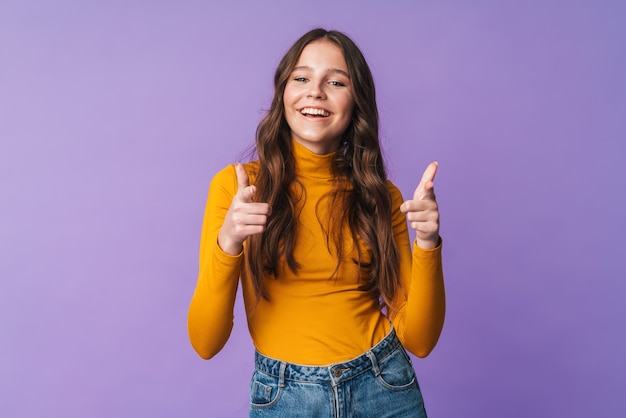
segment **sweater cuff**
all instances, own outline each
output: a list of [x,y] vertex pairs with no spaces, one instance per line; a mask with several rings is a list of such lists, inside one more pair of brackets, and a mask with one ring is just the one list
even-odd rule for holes
[[244,252],[242,247],[242,249],[239,254],[235,255],[232,255],[225,252],[223,250],[218,243],[216,238],[215,243],[215,251],[214,253],[217,257],[219,261],[225,263],[232,262],[240,260],[243,256]]
[[214,249],[212,252],[210,265],[206,267],[206,271],[212,272],[206,276],[208,286],[214,290],[228,288],[232,286],[237,286],[238,279],[241,267],[244,257],[243,251],[239,254],[235,256],[230,255],[224,252],[219,246],[216,240]]
[[443,243],[443,239],[440,237],[439,245],[431,249],[424,249],[417,245],[417,240],[413,240],[413,255],[422,258],[430,258],[436,256],[440,256],[442,248]]

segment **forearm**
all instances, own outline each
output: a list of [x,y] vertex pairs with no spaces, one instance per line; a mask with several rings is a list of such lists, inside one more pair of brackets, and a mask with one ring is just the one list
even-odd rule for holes
[[218,353],[228,340],[233,324],[233,311],[243,257],[241,252],[231,255],[223,251],[218,244],[218,236],[236,189],[236,183],[233,166],[230,166],[216,174],[211,183],[204,216],[200,243],[199,266],[199,272],[196,287],[190,305],[188,313],[188,332],[192,346],[201,357],[207,359]]
[[414,245],[412,260],[411,284],[408,294],[406,309],[405,328],[405,344],[409,350],[419,357],[426,357],[436,345],[443,327],[445,315],[445,292],[442,267],[441,250],[441,245],[431,250],[424,250]]
[[[406,349],[419,357],[426,357],[436,345],[443,327],[445,312],[445,292],[442,268],[441,245],[431,250],[425,250],[418,247],[414,244],[412,255],[405,250],[400,272],[403,279],[403,291],[399,293],[397,303],[398,309],[390,311],[391,317],[399,337]],[[410,261],[406,258],[410,256]]]
[[231,256],[222,252],[216,243],[209,254],[201,255],[201,264],[197,284],[190,305],[188,313],[188,331],[191,343],[196,352],[204,359],[209,359],[218,353],[228,340],[232,329],[234,316],[233,312],[240,271],[243,255]]

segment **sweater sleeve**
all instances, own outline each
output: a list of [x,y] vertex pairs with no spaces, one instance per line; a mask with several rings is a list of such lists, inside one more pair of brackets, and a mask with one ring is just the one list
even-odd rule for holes
[[441,245],[431,250],[425,250],[413,243],[413,253],[411,247],[406,217],[400,210],[400,205],[404,202],[401,193],[394,184],[389,183],[389,189],[391,194],[393,215],[392,220],[394,234],[399,253],[400,267],[400,286],[397,291],[393,306],[389,307],[389,315],[399,338],[407,350],[419,357],[426,357],[436,345],[443,327],[445,312],[445,295],[442,265]]
[[204,216],[200,243],[199,266],[199,272],[196,287],[190,305],[188,313],[188,332],[191,343],[196,352],[204,359],[209,359],[218,353],[226,343],[232,330],[234,315],[233,311],[243,257],[243,252],[236,256],[229,255],[222,251],[217,242],[217,237],[236,191],[237,186],[235,168],[231,165],[216,174],[211,183]]

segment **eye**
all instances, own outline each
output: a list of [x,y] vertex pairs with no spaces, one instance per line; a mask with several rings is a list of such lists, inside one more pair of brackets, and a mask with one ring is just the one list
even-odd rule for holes
[[335,81],[331,81],[328,83],[334,86],[341,87],[345,87],[346,85],[346,84],[340,81],[339,81],[333,80]]
[[305,82],[308,80],[304,77],[294,77],[293,80],[299,82]]

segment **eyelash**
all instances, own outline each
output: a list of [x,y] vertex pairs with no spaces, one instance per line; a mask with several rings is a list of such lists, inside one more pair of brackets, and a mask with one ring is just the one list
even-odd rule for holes
[[[341,81],[333,80],[328,82],[335,87],[344,87],[347,85]],[[294,77],[294,81],[299,82],[303,82],[308,81],[308,79],[304,77]]]

